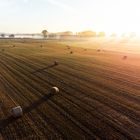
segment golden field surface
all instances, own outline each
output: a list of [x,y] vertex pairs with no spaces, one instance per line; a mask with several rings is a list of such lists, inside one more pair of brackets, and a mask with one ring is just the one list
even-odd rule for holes
[[[125,41],[115,42],[110,41],[106,42],[101,40],[95,41],[63,41],[23,39],[1,39],[0,42],[0,139],[54,139],[85,140],[102,139],[111,140],[140,139],[140,60],[139,47],[132,47],[127,50],[124,46]],[[13,118],[10,113],[10,109],[15,106],[14,102],[23,108],[23,116],[19,118]],[[55,95],[49,95],[49,90],[53,86],[57,86],[61,91]],[[53,65],[54,61],[58,61],[58,66]],[[37,69],[43,69],[35,73],[34,73]],[[115,51],[115,47],[118,49],[119,51]],[[130,43],[133,46],[133,42]],[[122,45],[122,51],[120,49]]]

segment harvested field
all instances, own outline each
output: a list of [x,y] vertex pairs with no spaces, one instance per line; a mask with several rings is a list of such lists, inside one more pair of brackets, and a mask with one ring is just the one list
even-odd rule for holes
[[[102,50],[98,52],[96,47],[92,49],[88,46],[85,52],[78,44],[77,47],[70,46],[73,52],[72,56],[67,48],[69,44],[56,41],[30,40],[29,39],[25,40],[11,40],[5,39],[7,40],[0,40],[0,49],[5,51],[0,51],[0,139],[29,139],[33,138],[52,139],[72,139],[81,140],[86,139],[91,140],[96,139],[119,140],[132,139],[136,140],[140,139],[140,55],[120,52],[114,52]],[[15,119],[10,115],[10,109],[15,106],[14,102],[23,108],[23,117]],[[61,91],[56,95],[49,95],[49,89],[54,86],[58,87]],[[127,56],[127,60],[122,60],[123,55]],[[59,62],[59,65],[54,65],[54,61]]]

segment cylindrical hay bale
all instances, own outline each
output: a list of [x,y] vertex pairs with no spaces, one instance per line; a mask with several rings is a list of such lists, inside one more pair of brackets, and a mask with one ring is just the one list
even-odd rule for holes
[[19,106],[12,108],[11,111],[13,117],[18,118],[16,117],[20,117],[24,114],[23,113],[21,106]]
[[123,60],[127,59],[127,56],[123,56],[122,60],[123,58]]
[[50,91],[51,94],[55,94],[59,93],[59,89],[56,87],[52,87]]
[[58,61],[54,61],[54,65],[58,65]]
[[73,54],[73,51],[70,51],[70,54]]

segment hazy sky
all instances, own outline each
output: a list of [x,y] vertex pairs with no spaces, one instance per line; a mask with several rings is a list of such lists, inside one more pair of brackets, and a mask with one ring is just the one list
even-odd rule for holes
[[140,34],[140,7],[139,9],[140,4],[140,0],[0,0],[0,32],[22,32],[26,33],[37,32],[41,32],[41,30],[46,29],[51,32],[55,32],[69,30],[76,32],[76,31],[89,30],[99,31],[114,32],[119,32],[117,33],[128,31],[134,31]]

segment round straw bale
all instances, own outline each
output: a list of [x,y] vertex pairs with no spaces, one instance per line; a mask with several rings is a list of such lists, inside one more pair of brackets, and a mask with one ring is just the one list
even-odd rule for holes
[[18,118],[16,117],[20,117],[24,114],[23,113],[21,106],[16,106],[18,107],[14,107],[11,109],[11,113],[13,117]]
[[59,91],[58,87],[52,87],[50,91],[51,94],[55,94],[59,93]]
[[54,65],[58,65],[58,61],[54,61]]
[[123,58],[123,60],[127,59],[127,56],[123,56],[122,60]]

